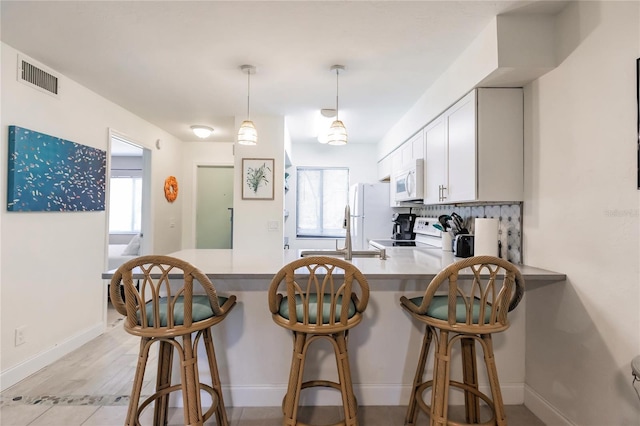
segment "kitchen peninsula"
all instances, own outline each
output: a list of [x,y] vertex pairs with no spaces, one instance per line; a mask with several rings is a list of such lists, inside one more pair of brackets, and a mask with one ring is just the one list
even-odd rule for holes
[[[286,250],[274,253],[248,252],[237,250],[186,249],[169,254],[194,264],[209,276],[221,294],[234,293],[238,298],[238,306],[214,331],[218,362],[227,404],[233,406],[279,406],[286,389],[291,352],[290,334],[273,324],[267,304],[267,292],[271,279],[282,266],[300,257],[299,250]],[[350,355],[352,364],[354,388],[360,405],[402,405],[407,403],[423,330],[399,306],[399,297],[406,294],[418,295],[441,269],[459,259],[441,249],[411,250],[388,248],[386,260],[375,257],[355,257],[351,260],[367,277],[371,289],[370,298],[363,322],[350,333]],[[528,266],[518,266],[525,279],[526,290],[524,300],[510,316],[511,328],[493,339],[505,404],[520,404],[524,402],[526,291],[535,291],[536,287],[564,282],[566,275]],[[335,366],[326,347],[320,347],[319,361],[309,364],[308,375],[335,375]],[[339,394],[321,390],[312,403],[339,405]],[[113,275],[112,270],[102,275],[107,280]],[[207,363],[201,363],[201,374],[207,370]],[[482,376],[479,382],[487,383]]]

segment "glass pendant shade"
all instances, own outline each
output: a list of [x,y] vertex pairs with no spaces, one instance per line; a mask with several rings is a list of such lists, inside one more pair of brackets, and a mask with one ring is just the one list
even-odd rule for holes
[[242,123],[238,131],[237,142],[242,145],[256,146],[257,142],[257,131],[254,124],[250,119],[250,78],[251,74],[256,72],[256,67],[252,65],[242,65],[240,68],[242,72],[247,74],[247,118]]
[[345,125],[339,118],[339,71],[344,71],[345,67],[342,65],[332,65],[330,71],[336,71],[336,101],[335,116],[336,118],[330,126],[327,136],[326,141],[319,139],[319,143],[326,143],[330,145],[347,145],[347,133]]
[[335,120],[332,124],[329,130],[328,134],[327,143],[330,145],[343,145],[347,144],[347,131],[342,121],[340,120]]
[[256,145],[258,137],[256,129],[252,121],[248,120],[244,120],[242,123],[238,132],[238,143],[244,145]]

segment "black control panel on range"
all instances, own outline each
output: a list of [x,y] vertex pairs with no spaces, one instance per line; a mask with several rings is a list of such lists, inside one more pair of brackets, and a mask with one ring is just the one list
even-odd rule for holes
[[395,213],[392,219],[393,223],[392,240],[414,240],[415,238],[414,226],[416,218],[416,214],[408,213]]

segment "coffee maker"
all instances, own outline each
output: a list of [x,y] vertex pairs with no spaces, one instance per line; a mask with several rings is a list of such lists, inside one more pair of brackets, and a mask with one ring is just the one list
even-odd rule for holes
[[414,226],[417,215],[410,213],[394,213],[392,220],[393,224],[392,239],[395,240],[415,240]]

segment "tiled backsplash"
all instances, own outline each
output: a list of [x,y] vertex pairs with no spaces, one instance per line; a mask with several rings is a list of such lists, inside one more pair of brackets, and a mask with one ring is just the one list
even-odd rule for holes
[[480,205],[465,206],[453,205],[441,205],[425,206],[411,209],[419,216],[432,217],[437,217],[443,214],[450,214],[454,211],[465,219],[465,226],[471,233],[475,233],[473,227],[475,218],[499,218],[499,237],[502,242],[502,250],[507,250],[507,258],[510,262],[518,264],[522,263],[522,203],[515,204],[502,204]]

